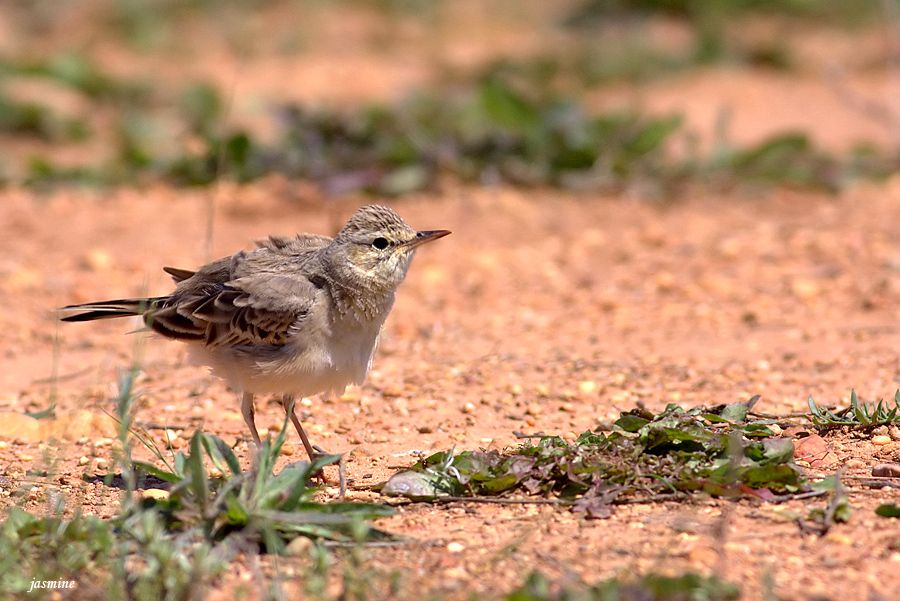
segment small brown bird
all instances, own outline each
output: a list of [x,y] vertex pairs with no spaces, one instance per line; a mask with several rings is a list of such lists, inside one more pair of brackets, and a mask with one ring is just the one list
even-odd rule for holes
[[188,342],[193,360],[206,365],[242,393],[242,415],[257,446],[260,442],[253,410],[254,393],[281,393],[283,403],[311,459],[317,455],[293,409],[294,397],[342,390],[348,385],[362,383],[371,365],[379,334],[418,246],[450,234],[447,230],[415,231],[390,208],[372,204],[358,210],[334,238],[302,233],[294,237],[273,237],[258,243],[258,248],[214,261],[194,271],[165,267],[176,283],[175,291],[167,296],[111,300],[62,307],[63,321],[73,322],[141,315],[148,328],[166,337]]

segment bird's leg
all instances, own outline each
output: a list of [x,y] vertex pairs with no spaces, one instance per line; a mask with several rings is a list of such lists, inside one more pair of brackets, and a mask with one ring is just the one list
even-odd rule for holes
[[[300,436],[306,451],[311,461],[320,456],[327,453],[320,448],[312,445],[309,440],[294,410],[294,395],[286,394],[282,396],[282,403],[286,413],[291,419],[297,431]],[[339,498],[343,500],[346,490],[346,478],[343,457],[339,464]],[[327,480],[324,476],[324,474],[321,470],[312,476],[322,478],[323,483],[327,484]]]
[[322,455],[311,444],[294,410],[294,397],[290,394],[286,394],[282,396],[282,404],[286,413],[290,418],[301,439],[310,461],[313,461],[317,456]]
[[255,422],[255,417],[253,401],[254,398],[252,393],[243,392],[242,398],[241,411],[245,422],[249,428],[257,448],[259,448],[261,444],[260,437]]

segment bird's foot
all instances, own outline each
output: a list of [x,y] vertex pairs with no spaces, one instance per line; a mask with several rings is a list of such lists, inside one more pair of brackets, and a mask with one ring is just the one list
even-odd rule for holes
[[[343,499],[346,492],[346,484],[345,463],[342,455],[338,464],[339,486],[339,498]],[[316,452],[310,456],[310,461],[326,456],[333,455],[315,444],[312,449]],[[309,476],[312,479],[320,480],[323,485],[328,485],[329,481],[324,474],[324,469],[321,468]]]

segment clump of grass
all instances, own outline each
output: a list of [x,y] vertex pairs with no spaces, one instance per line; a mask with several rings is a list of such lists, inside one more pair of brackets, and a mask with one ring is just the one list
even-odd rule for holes
[[45,58],[22,58],[0,57],[0,78],[24,77],[41,79],[53,82],[81,93],[94,100],[125,102],[133,103],[145,101],[150,98],[150,85],[140,81],[113,76],[103,70],[83,54],[75,52],[65,52]]
[[591,586],[580,584],[565,586],[555,585],[539,572],[533,572],[520,587],[506,596],[505,601],[685,601],[702,599],[708,601],[732,601],[740,598],[740,589],[732,584],[724,582],[716,577],[704,577],[693,573],[689,573],[674,577],[655,574],[648,574],[639,578],[625,579],[613,578]]
[[207,185],[222,177],[245,182],[273,173],[317,182],[327,196],[359,191],[396,196],[437,186],[441,177],[448,174],[465,181],[614,192],[636,186],[657,196],[672,195],[694,182],[722,188],[744,185],[786,185],[835,191],[857,179],[885,177],[896,164],[896,159],[870,151],[839,157],[823,152],[802,134],[779,135],[747,149],[720,144],[711,155],[674,153],[673,147],[684,135],[680,118],[609,113],[595,115],[582,108],[575,98],[522,84],[500,72],[490,72],[478,82],[452,94],[415,94],[395,106],[371,106],[338,114],[294,104],[277,109],[279,138],[263,141],[248,131],[229,129],[221,125],[222,102],[213,87],[198,85],[187,91],[181,99],[182,117],[197,144],[192,152],[177,144],[162,152],[161,133],[147,114],[124,115],[119,127],[117,157],[108,165],[74,169],[56,168],[46,160],[31,163],[30,183],[73,181],[103,183],[160,177],[181,185]]
[[[298,462],[273,472],[288,430],[286,421],[274,441],[265,441],[251,470],[242,471],[235,455],[221,439],[199,431],[192,436],[188,453],[177,452],[170,461],[133,424],[136,410],[135,367],[121,376],[115,414],[120,423],[118,460],[124,489],[119,512],[107,521],[75,511],[74,516],[66,517],[63,499],[55,495],[48,515],[40,516],[13,506],[0,524],[0,594],[19,595],[29,592],[33,581],[75,581],[79,598],[153,600],[199,598],[221,574],[235,554],[258,551],[281,554],[295,537],[356,543],[388,536],[369,525],[370,519],[392,513],[391,509],[375,504],[316,503],[309,477],[317,470],[340,459],[336,456],[324,457],[312,463]],[[170,490],[164,498],[140,498],[136,484],[141,471],[164,481]],[[133,437],[152,450],[165,467],[132,461]],[[210,478],[206,462],[220,471],[222,477]],[[31,593],[40,598],[53,592],[44,588]]]
[[[188,455],[178,451],[168,469],[161,469],[149,464],[137,462],[136,467],[170,484],[169,496],[164,499],[144,499],[139,510],[144,511],[150,509],[158,512],[167,528],[173,531],[188,531],[195,529],[210,541],[221,541],[236,535],[253,540],[268,552],[279,553],[294,537],[303,536],[328,540],[352,541],[389,538],[387,534],[366,525],[366,520],[391,515],[392,508],[371,504],[314,502],[313,496],[317,489],[309,485],[310,477],[324,467],[340,461],[339,455],[323,456],[310,463],[303,461],[286,466],[276,475],[273,470],[285,440],[286,426],[282,428],[275,440],[263,442],[252,470],[243,472],[232,450],[220,438],[198,431],[191,437]],[[209,461],[225,476],[209,479],[204,460]]]
[[688,410],[672,403],[658,415],[639,409],[623,413],[610,433],[586,432],[572,443],[555,436],[545,436],[505,452],[489,451],[439,452],[420,461],[410,469],[394,475],[383,487],[383,493],[426,499],[504,494],[516,491],[556,498],[593,517],[605,517],[615,503],[677,495],[700,491],[719,496],[750,496],[773,500],[776,493],[793,493],[810,489],[801,472],[793,463],[793,446],[791,440],[774,437],[765,420],[747,420],[747,413],[755,398],[748,402],[722,406],[709,410],[701,408]]
[[851,390],[850,406],[834,411],[817,405],[812,396],[808,398],[811,420],[814,426],[820,430],[828,430],[842,428],[864,430],[870,430],[883,425],[900,424],[900,390],[896,391],[894,397],[894,407],[882,399],[872,403],[861,402],[855,390]]
[[31,137],[47,141],[59,142],[64,141],[80,141],[89,136],[89,129],[87,123],[79,118],[61,115],[47,106],[37,102],[21,101],[11,98],[0,89],[0,131],[10,134]]

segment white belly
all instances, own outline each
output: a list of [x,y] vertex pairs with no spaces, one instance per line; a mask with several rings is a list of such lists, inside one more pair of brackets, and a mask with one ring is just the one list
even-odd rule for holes
[[323,392],[342,392],[347,385],[363,383],[371,364],[383,320],[364,322],[349,319],[337,322],[327,331],[312,332],[306,331],[284,346],[261,351],[252,347],[211,349],[200,345],[192,345],[192,357],[198,363],[209,365],[216,375],[226,380],[234,387],[244,392],[263,394],[271,393],[310,396]]

